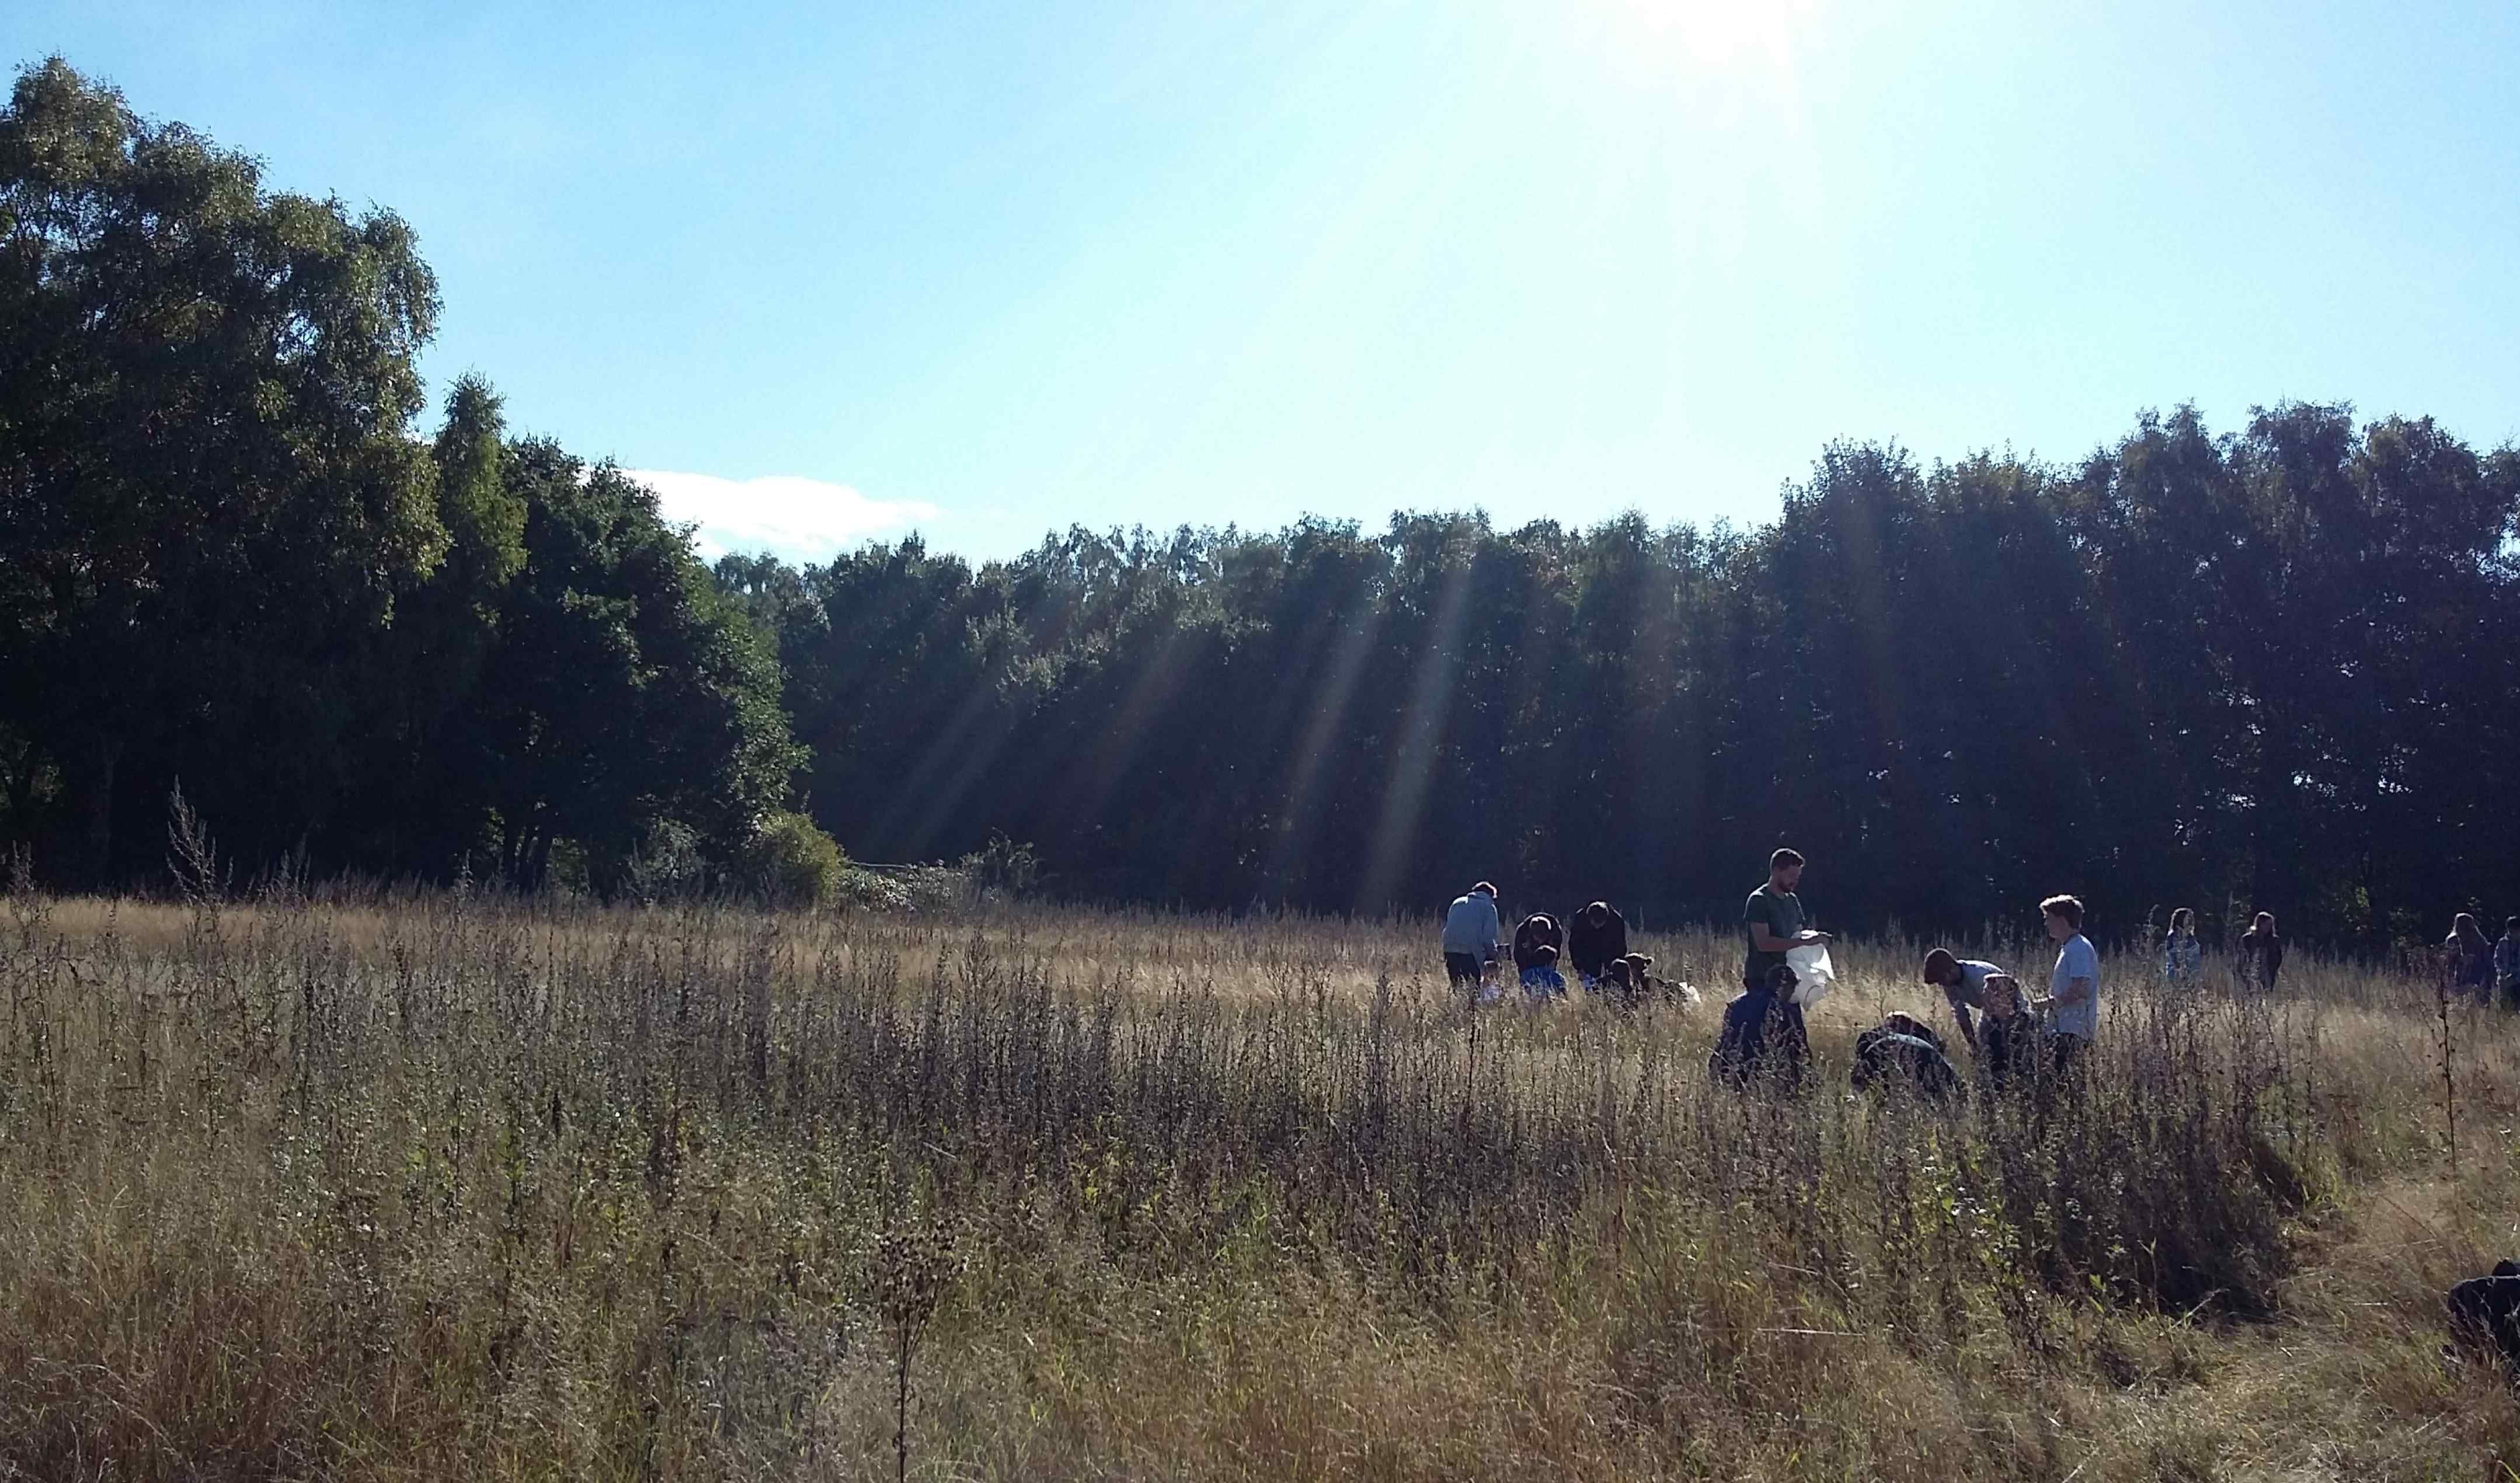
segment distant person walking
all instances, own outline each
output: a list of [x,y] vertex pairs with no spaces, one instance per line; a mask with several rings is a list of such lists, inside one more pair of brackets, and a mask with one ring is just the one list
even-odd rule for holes
[[1971,1011],[1988,1012],[1991,987],[2011,1003],[2017,1003],[2018,985],[2011,975],[1992,962],[1959,959],[1947,949],[1935,948],[1926,955],[1922,966],[1922,981],[1943,991],[1962,1036],[1974,1054],[1981,1050],[1979,1029]]
[[2255,917],[2252,926],[2241,938],[2239,969],[2242,986],[2263,993],[2273,993],[2284,957],[2284,945],[2276,930],[2275,921],[2271,913],[2259,912]]
[[1482,881],[1451,903],[1442,931],[1442,949],[1450,981],[1456,987],[1466,986],[1474,995],[1483,977],[1485,965],[1497,959],[1504,934],[1496,901],[1497,889],[1491,882]]
[[1566,932],[1566,958],[1589,987],[1596,987],[1611,962],[1628,956],[1627,925],[1622,915],[1603,901],[1592,902],[1576,915]]
[[2170,988],[2193,989],[2201,979],[2202,947],[2195,930],[2192,909],[2182,908],[2173,912],[2162,951],[2164,984]]
[[2495,945],[2493,958],[2498,996],[2503,1009],[2520,1011],[2520,915],[2506,918],[2502,935]]
[[2450,990],[2455,996],[2472,997],[2482,1004],[2491,1006],[2495,987],[2493,947],[2484,936],[2476,918],[2470,913],[2458,913],[2454,918],[2452,929],[2444,944]]
[[2060,948],[2051,974],[2050,993],[2042,1006],[2048,1011],[2052,1066],[2061,1074],[2082,1060],[2096,1035],[2100,975],[2096,951],[2082,932],[2085,911],[2078,897],[2056,894],[2040,903],[2047,933]]

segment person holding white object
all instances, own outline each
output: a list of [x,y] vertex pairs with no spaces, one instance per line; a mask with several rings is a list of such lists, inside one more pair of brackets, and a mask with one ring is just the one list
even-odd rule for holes
[[1770,880],[1747,898],[1744,921],[1747,949],[1742,978],[1743,988],[1757,992],[1770,986],[1775,968],[1786,966],[1786,954],[1797,948],[1833,941],[1828,933],[1809,929],[1796,890],[1806,862],[1795,849],[1780,848],[1772,855]]

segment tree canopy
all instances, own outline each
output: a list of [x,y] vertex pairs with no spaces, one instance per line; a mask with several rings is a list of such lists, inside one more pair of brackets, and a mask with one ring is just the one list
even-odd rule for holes
[[2105,935],[2184,904],[2214,924],[2266,908],[2301,934],[2366,946],[2438,932],[2452,910],[2520,906],[2520,453],[2473,448],[2428,420],[2288,402],[2221,432],[2182,406],[2065,465],[1983,454],[1931,464],[1893,444],[1831,444],[1766,526],[1494,524],[1480,513],[1402,512],[1381,530],[1313,518],[1281,530],[1065,531],[1015,560],[976,567],[912,537],[799,568],[754,553],[704,565],[652,496],[611,465],[513,431],[487,380],[458,378],[429,435],[417,361],[438,312],[435,284],[401,219],[263,188],[256,162],[172,123],[152,123],[56,59],[18,76],[0,130],[0,831],[60,881],[106,885],[146,876],[163,857],[162,801],[177,783],[237,856],[441,879],[467,872],[536,887],[562,863],[600,889],[666,836],[725,866],[768,860],[785,895],[837,868],[796,808],[864,858],[915,860],[1032,844],[1051,888],[1081,896],[1211,907],[1431,908],[1480,876],[1538,908],[1608,896],[1655,917],[1729,914],[1781,842],[1813,857],[1812,897],[1832,923],[1968,929],[2075,889]]

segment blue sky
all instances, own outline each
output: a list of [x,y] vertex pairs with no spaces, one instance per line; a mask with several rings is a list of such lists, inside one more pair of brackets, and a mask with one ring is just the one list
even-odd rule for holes
[[1763,521],[1830,437],[1895,438],[1930,460],[1992,446],[2071,458],[2128,427],[2138,409],[2193,400],[2222,427],[2279,398],[2349,399],[2365,413],[2429,413],[2480,446],[2520,435],[2520,5],[2002,4],[1985,0],[1562,0],[1562,4],[841,6],[16,2],[0,12],[0,55],[20,64],[56,50],[134,102],[266,158],[272,184],[390,205],[414,222],[447,301],[430,378],[479,369],[506,393],[515,424],[645,472],[711,545],[774,545],[800,559],[916,527],[944,549],[1005,557],[1070,523],[1273,527],[1310,512],[1380,524],[1391,510],[1484,507],[1498,519]]

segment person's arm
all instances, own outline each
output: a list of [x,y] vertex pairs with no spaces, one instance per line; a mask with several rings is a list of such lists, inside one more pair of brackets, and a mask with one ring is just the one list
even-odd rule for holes
[[1975,1025],[1967,1004],[1956,995],[1950,995],[1949,1001],[1962,1037],[1972,1053],[1977,1053],[1979,1046]]
[[1748,923],[1753,947],[1761,953],[1782,953],[1796,947],[1817,943],[1824,943],[1833,940],[1827,933],[1810,929],[1802,930],[1790,938],[1780,938],[1775,935],[1771,922],[1763,918],[1749,920]]
[[2070,978],[2065,988],[2052,997],[2052,1002],[2059,1007],[2079,1005],[2090,999],[2092,992],[2096,971],[2096,951],[2087,947],[2086,952],[2076,956],[2075,967],[2081,968],[2086,958],[2091,962],[2092,973],[2078,973]]

